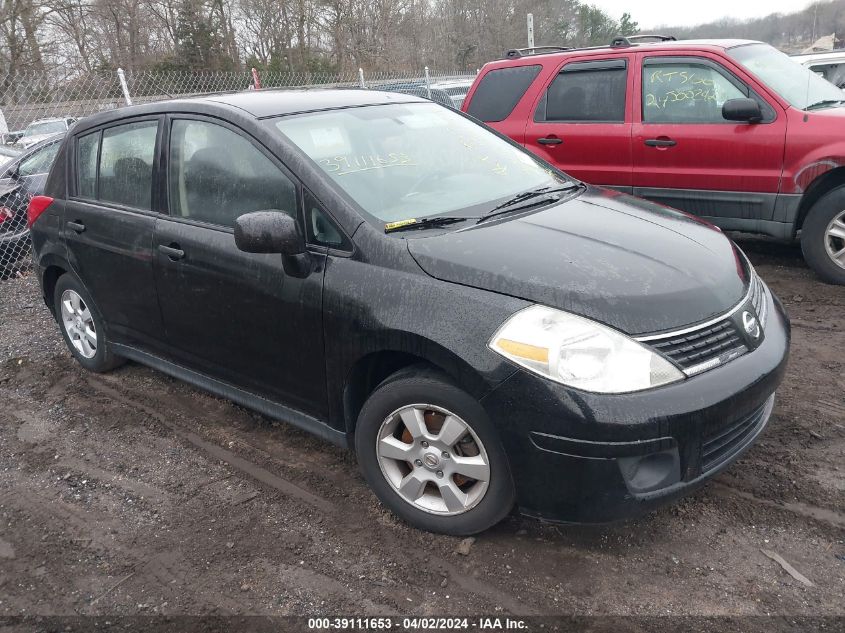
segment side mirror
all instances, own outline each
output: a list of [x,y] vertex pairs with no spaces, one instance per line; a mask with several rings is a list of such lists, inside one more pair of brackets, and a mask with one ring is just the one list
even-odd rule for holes
[[285,256],[292,256],[299,255],[305,252],[305,246],[304,241],[298,231],[295,220],[289,215],[280,211],[269,210],[248,213],[240,216],[235,220],[234,235],[236,246],[244,252],[257,253],[279,253]]
[[761,121],[763,117],[762,111],[760,105],[756,100],[748,98],[737,98],[725,101],[722,108],[722,115],[725,120],[732,121],[738,121],[755,123]]

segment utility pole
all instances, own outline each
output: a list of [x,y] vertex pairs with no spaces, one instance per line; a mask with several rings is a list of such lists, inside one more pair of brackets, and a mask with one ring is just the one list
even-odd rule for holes
[[534,48],[535,45],[534,40],[534,31],[533,14],[528,12],[527,17],[527,24],[528,46],[530,48]]

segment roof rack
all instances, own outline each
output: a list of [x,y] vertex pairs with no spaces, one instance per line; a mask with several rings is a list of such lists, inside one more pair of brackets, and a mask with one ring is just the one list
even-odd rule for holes
[[572,50],[571,47],[559,46],[537,46],[535,47],[506,50],[505,58],[512,59],[516,59],[528,55],[541,54],[547,52],[557,52],[569,50]]
[[[538,46],[527,48],[510,49],[505,53],[504,58],[509,59],[516,59],[526,56],[547,53],[570,51],[590,50],[606,48],[606,46],[599,45],[576,48],[564,46]],[[621,48],[635,46],[640,43],[644,43],[650,41],[676,41],[676,37],[670,35],[648,34],[639,35],[618,36],[613,39],[610,44],[610,48]]]
[[656,34],[644,34],[642,35],[638,35],[620,36],[616,37],[611,41],[610,46],[615,48],[618,47],[629,47],[644,41],[676,41],[676,37]]

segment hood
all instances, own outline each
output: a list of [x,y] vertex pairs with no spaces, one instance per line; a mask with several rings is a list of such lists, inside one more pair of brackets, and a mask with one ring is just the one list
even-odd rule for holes
[[801,116],[807,116],[807,120],[819,119],[825,121],[845,120],[845,107],[839,106],[841,107],[831,107],[807,111],[796,109]]
[[690,325],[726,312],[736,305],[747,292],[750,274],[745,258],[719,229],[685,213],[621,193],[590,187],[581,195],[542,210],[490,221],[467,229],[408,240],[409,252],[427,274],[442,280],[514,296],[597,320],[629,334],[651,333]]

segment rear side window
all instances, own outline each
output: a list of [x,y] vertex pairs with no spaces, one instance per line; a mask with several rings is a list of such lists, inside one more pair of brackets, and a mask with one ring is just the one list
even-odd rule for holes
[[228,227],[233,226],[236,218],[249,212],[265,210],[277,210],[296,217],[296,186],[276,165],[245,137],[223,126],[199,120],[175,120],[171,127],[169,173],[170,207],[171,215]]
[[92,199],[96,198],[96,176],[97,156],[99,144],[100,131],[83,136],[77,140],[77,195],[84,198]]
[[506,119],[511,113],[541,70],[543,66],[537,65],[498,69],[492,70],[484,75],[475,91],[467,110],[468,114],[484,122],[497,122]]
[[607,61],[574,63],[564,67],[551,84],[539,106],[535,119],[539,121],[582,122],[624,122],[627,87],[627,69],[625,60],[611,60]]
[[152,176],[158,121],[144,121],[121,125],[105,129],[102,134],[102,145],[99,169],[99,199],[105,201],[145,210],[151,209]]

